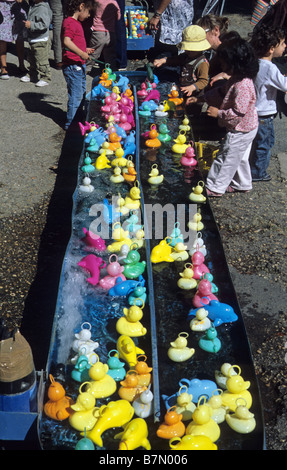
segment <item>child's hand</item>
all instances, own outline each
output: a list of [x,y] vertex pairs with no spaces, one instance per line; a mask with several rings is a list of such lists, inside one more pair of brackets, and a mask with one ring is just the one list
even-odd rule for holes
[[198,102],[198,98],[194,97],[190,96],[192,97],[187,98],[186,103],[186,105],[194,103],[197,103]]
[[24,20],[23,22],[25,27],[28,29],[32,28],[31,27],[31,22],[27,20],[26,21]]
[[210,86],[212,86],[216,81],[224,79],[228,80],[231,77],[224,72],[222,72],[213,77],[212,78],[210,82]]
[[154,66],[159,67],[165,63],[166,63],[167,59],[166,57],[159,59],[155,59],[153,63]]
[[185,93],[187,97],[188,96],[191,96],[192,94],[196,89],[197,88],[193,85],[191,85],[187,86],[181,87],[181,91]]
[[219,109],[215,107],[211,106],[210,105],[207,109],[207,115],[211,117],[217,118],[218,117],[218,113]]
[[87,48],[86,50],[87,54],[91,54],[94,53],[95,49],[93,48]]

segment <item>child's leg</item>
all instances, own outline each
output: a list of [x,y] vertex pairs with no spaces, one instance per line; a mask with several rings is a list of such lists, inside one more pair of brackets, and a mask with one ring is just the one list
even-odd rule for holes
[[109,40],[108,40],[106,45],[103,49],[103,54],[105,62],[106,63],[110,64],[112,71],[117,70],[117,64],[116,43],[116,38],[115,33],[108,33],[107,36],[109,36]]
[[31,45],[34,51],[36,66],[37,71],[39,75],[40,80],[42,80],[46,82],[50,82],[51,80],[51,73],[49,61],[49,41],[42,41],[40,42],[36,42]]
[[252,189],[252,179],[250,166],[249,161],[250,152],[252,144],[257,132],[257,128],[256,130],[252,131],[244,137],[247,144],[249,138],[249,143],[246,148],[242,158],[235,174],[234,175],[230,185],[232,188],[238,191],[247,191]]
[[275,142],[274,131],[273,117],[269,117],[265,118],[259,118],[259,125],[258,130],[251,153],[250,158],[250,162],[252,178],[254,181],[263,179],[268,176],[267,171],[269,164],[271,156],[271,150]]
[[0,40],[0,53],[1,69],[2,73],[7,73],[7,63],[6,59],[7,51],[7,43],[4,41]]
[[83,100],[84,88],[85,81],[83,77],[85,74],[85,67],[81,67],[76,65],[71,65],[63,68],[63,72],[67,85],[68,96],[67,113],[65,129],[69,128]]
[[236,189],[241,190],[251,189],[252,185],[251,180],[250,168],[249,171],[249,181],[248,178],[248,172],[246,169],[246,152],[249,152],[248,148],[251,144],[256,134],[257,129],[248,133],[232,132],[228,132],[211,167],[206,179],[206,187],[213,192],[223,194],[231,182],[239,167],[242,161],[244,171],[240,173],[246,175],[242,182],[239,177],[236,183],[237,185]]
[[91,37],[89,47],[95,49],[93,53],[89,56],[96,60],[99,59],[105,46],[107,42],[107,36],[105,32],[95,31],[93,31]]

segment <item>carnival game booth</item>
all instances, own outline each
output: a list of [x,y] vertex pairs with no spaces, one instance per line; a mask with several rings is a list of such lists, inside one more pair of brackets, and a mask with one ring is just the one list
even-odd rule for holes
[[44,450],[71,450],[75,449],[164,451],[209,449],[216,450],[261,450],[265,447],[261,400],[243,319],[228,269],[218,229],[205,192],[201,168],[200,146],[193,141],[192,129],[175,84],[158,81],[156,76],[150,81],[144,72],[113,74],[107,67],[102,76],[95,78],[89,97],[89,107],[86,121],[81,127],[83,134],[83,149],[79,162],[78,180],[73,199],[72,232],[63,264],[46,374],[43,410],[39,417],[39,439]]

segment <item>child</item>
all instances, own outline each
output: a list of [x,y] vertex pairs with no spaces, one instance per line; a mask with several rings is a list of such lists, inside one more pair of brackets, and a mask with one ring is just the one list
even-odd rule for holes
[[204,29],[197,25],[193,25],[184,29],[182,36],[182,42],[177,46],[185,52],[177,56],[167,57],[157,59],[152,63],[157,67],[164,65],[181,66],[180,81],[181,85],[181,89],[186,95],[188,97],[192,95],[198,95],[208,84],[209,63],[202,52],[211,48],[210,43],[207,41]]
[[276,99],[278,89],[287,93],[287,78],[281,73],[276,65],[272,63],[272,58],[277,58],[282,56],[286,48],[284,31],[275,27],[268,28],[263,26],[257,30],[252,37],[251,43],[259,59],[259,72],[255,80],[255,87],[257,94],[256,108],[258,113],[259,121],[258,133],[254,142],[250,156],[250,160],[252,179],[254,182],[271,180],[271,176],[267,172],[271,155],[271,149],[274,144],[274,132],[273,119],[277,112]]
[[51,78],[51,74],[49,60],[49,29],[52,19],[52,12],[48,3],[42,0],[34,0],[34,5],[29,8],[27,20],[23,22],[28,31],[28,40],[30,47],[28,56],[29,68],[28,74],[19,79],[23,82],[29,82],[33,79],[38,79],[39,75],[39,81],[37,81],[36,86],[41,87],[49,85]]
[[94,59],[99,59],[102,53],[105,63],[109,64],[112,70],[117,70],[117,55],[116,26],[116,22],[121,19],[121,14],[119,6],[116,0],[95,0],[95,6],[93,24],[91,28],[92,32],[89,46],[93,48],[95,52],[90,57]]
[[[217,55],[221,63],[222,70],[230,77],[224,85],[211,90],[204,95],[204,99],[208,104],[207,115],[218,119],[218,124],[226,128],[227,133],[216,157],[212,164],[206,179],[206,189],[209,196],[219,197],[226,192],[248,192],[252,187],[252,181],[249,163],[249,155],[253,139],[256,135],[258,126],[258,118],[255,106],[256,100],[256,95],[253,81],[258,71],[258,61],[250,44],[242,38],[238,38],[220,45],[217,51]],[[193,101],[197,99],[191,97],[187,100]]]
[[90,11],[92,7],[92,0],[69,0],[66,6],[68,16],[63,20],[62,29],[63,57],[63,64],[62,69],[67,84],[68,96],[68,101],[66,121],[64,128],[66,130],[69,128],[77,111],[81,104],[86,92],[86,68],[85,63],[93,49],[87,48],[83,28],[81,23],[90,16]]

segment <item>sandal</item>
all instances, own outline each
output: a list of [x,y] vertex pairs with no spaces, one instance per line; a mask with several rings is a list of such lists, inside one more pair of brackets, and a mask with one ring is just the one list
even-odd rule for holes
[[222,195],[221,193],[217,193],[212,191],[207,188],[206,187],[206,192],[209,197],[221,197]]

